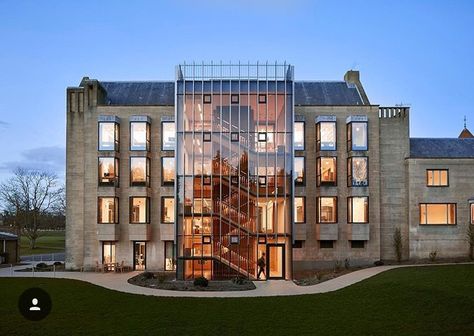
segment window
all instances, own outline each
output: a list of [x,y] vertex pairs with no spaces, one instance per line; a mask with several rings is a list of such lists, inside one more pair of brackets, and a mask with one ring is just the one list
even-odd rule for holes
[[118,172],[119,168],[118,159],[113,157],[99,157],[98,162],[98,177],[99,185],[110,186],[118,186]]
[[203,97],[203,103],[206,104],[210,104],[212,100],[211,99],[211,95],[209,94],[204,94]]
[[261,142],[266,142],[267,140],[267,133],[265,132],[259,132],[258,135],[258,141]]
[[142,224],[150,222],[149,217],[149,198],[145,197],[130,197],[130,223],[137,224]]
[[368,197],[364,196],[365,197],[348,197],[347,206],[347,212],[348,218],[347,216],[348,223],[368,223],[369,219],[369,208]]
[[334,245],[334,241],[330,240],[322,240],[318,243],[320,244],[320,249],[332,249]]
[[118,198],[112,197],[98,197],[98,224],[114,224],[118,223]]
[[294,131],[293,129],[294,135],[293,133],[294,141],[294,149],[297,150],[304,150],[305,148],[305,144],[304,140],[305,136],[305,123],[303,122],[294,122]]
[[173,157],[162,157],[162,184],[165,185],[173,185],[175,180],[175,158]]
[[294,244],[292,244],[292,248],[303,248],[303,241],[301,240],[295,240]]
[[438,170],[432,169],[428,169],[430,170],[426,170],[427,176],[427,186],[431,187],[432,186],[436,187],[443,186],[448,186],[449,184],[449,177],[448,170],[446,169]]
[[259,186],[264,187],[262,186],[266,186],[266,176],[259,176],[258,178]]
[[119,125],[114,122],[99,122],[99,151],[119,151]]
[[337,168],[336,157],[317,157],[317,186],[324,185],[337,185],[337,175],[336,170]]
[[234,104],[238,104],[239,102],[239,95],[237,94],[232,94],[231,97],[231,103]]
[[316,129],[317,139],[317,150],[319,151],[336,150],[336,122],[320,122],[316,124],[317,131]]
[[150,177],[150,173],[149,160],[147,157],[130,157],[130,182],[131,186],[149,186]]
[[210,214],[212,211],[212,199],[210,198],[202,198],[204,199],[199,198],[195,198],[194,200],[193,211],[194,214]]
[[294,180],[296,185],[304,185],[305,183],[305,157],[295,157],[294,160],[294,176],[295,174]]
[[[239,133],[237,132],[231,132],[231,141],[234,142],[238,142],[239,140]],[[260,132],[259,134],[259,142],[260,140]]]
[[150,138],[149,123],[145,122],[130,122],[130,150],[134,151],[135,150],[144,150],[148,151],[150,144]]
[[456,224],[456,204],[454,203],[439,204],[431,203],[420,203],[420,224],[425,225],[452,225]]
[[211,244],[211,236],[207,235],[205,236],[203,236],[202,239],[202,243],[205,244]]
[[161,208],[161,219],[162,223],[174,223],[175,219],[174,204],[174,198],[172,197],[162,197]]
[[210,142],[211,140],[211,133],[209,132],[204,132],[203,135],[203,142]]
[[305,197],[295,197],[294,200],[295,221],[295,223],[305,223]]
[[363,249],[365,246],[365,241],[361,240],[352,240],[351,243],[351,248],[358,249]]
[[337,223],[337,197],[318,197],[317,202],[317,223]]
[[350,157],[348,159],[347,174],[348,172],[347,181],[347,187],[353,187],[368,186],[368,157]]
[[259,94],[258,98],[258,102],[262,104],[265,104],[267,99],[265,98],[267,98],[265,94]]
[[114,263],[116,262],[115,249],[115,242],[104,242],[106,241],[102,242],[102,262],[105,263]]
[[167,122],[162,122],[162,150],[165,151],[170,150],[174,150],[175,148],[176,143],[175,132],[175,123],[171,121],[165,121]]
[[174,271],[176,266],[175,262],[174,243],[173,241],[165,241],[165,271]]
[[230,238],[230,243],[233,244],[238,244],[239,242],[239,236],[237,235],[231,235]]
[[368,150],[367,131],[367,122],[351,122],[347,124],[347,135],[348,151],[364,151]]
[[470,224],[473,225],[474,225],[474,202],[470,203]]

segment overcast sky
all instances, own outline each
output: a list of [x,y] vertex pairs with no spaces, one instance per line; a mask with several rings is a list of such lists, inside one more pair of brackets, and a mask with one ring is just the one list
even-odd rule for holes
[[457,137],[462,128],[464,115],[468,116],[468,127],[474,129],[473,85],[474,79],[474,1],[414,1],[305,1],[301,0],[183,1],[37,1],[0,0],[0,182],[17,166],[51,170],[63,175],[65,156],[65,91],[67,86],[77,86],[83,76],[105,80],[174,80],[174,65],[186,61],[287,61],[295,66],[296,79],[340,80],[348,69],[360,70],[362,81],[372,103],[382,105],[407,104],[411,105],[411,137]]

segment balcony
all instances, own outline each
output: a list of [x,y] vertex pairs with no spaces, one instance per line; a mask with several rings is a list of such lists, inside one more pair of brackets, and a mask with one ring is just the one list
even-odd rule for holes
[[334,224],[316,224],[316,234],[317,240],[330,240],[334,241],[338,240],[338,224],[332,223]]
[[368,241],[370,236],[370,225],[368,224],[348,224],[348,240],[361,240]]
[[149,224],[129,224],[129,240],[134,241],[146,241],[151,240],[151,225]]
[[107,223],[109,224],[97,224],[97,232],[98,240],[101,241],[115,241],[119,240],[120,236],[120,228],[119,224],[113,224]]

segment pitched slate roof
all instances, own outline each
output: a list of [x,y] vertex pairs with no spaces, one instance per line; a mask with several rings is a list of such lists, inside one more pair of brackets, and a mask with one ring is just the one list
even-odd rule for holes
[[149,82],[99,82],[106,92],[106,105],[166,105],[170,106],[174,105],[174,95],[175,83],[171,81],[159,82],[147,81]]
[[0,232],[0,240],[17,240],[18,238],[18,236],[14,234],[7,232]]
[[302,82],[295,81],[295,91],[294,95],[295,105],[299,105],[303,106],[308,105],[363,105],[363,102],[355,85],[349,84],[343,81],[337,81],[333,82],[329,81],[300,81]]
[[[157,82],[150,81],[146,82],[99,82],[106,93],[105,105],[166,105],[170,106],[174,105],[174,82],[170,81]],[[295,82],[295,105],[299,106],[312,105],[363,105],[363,102],[356,87],[343,81],[338,82],[310,81],[304,81],[302,82]]]
[[474,138],[458,139],[460,138],[410,138],[410,157],[415,158],[474,158]]

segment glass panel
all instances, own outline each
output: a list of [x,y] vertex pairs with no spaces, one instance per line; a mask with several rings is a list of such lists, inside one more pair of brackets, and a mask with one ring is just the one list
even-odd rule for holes
[[269,246],[269,261],[268,259],[269,265],[269,277],[272,278],[281,278],[284,276],[283,271],[283,247],[281,246]]
[[294,122],[294,149],[297,150],[304,150],[305,146],[304,139],[304,129],[305,123],[303,122]]
[[174,223],[175,218],[174,205],[174,198],[164,197],[162,199],[162,223]]
[[111,198],[101,197],[99,198],[98,199],[98,223],[116,223],[118,218],[118,205],[116,201],[116,198],[110,197]]
[[134,242],[134,260],[135,270],[141,271],[145,270],[146,264],[146,243],[144,242]]
[[304,223],[305,221],[305,198],[303,197],[295,197],[294,199],[295,219],[295,223]]
[[175,269],[174,246],[174,242],[172,241],[165,241],[165,270],[168,271],[174,271]]
[[428,204],[426,205],[427,209],[427,224],[447,224],[447,204]]
[[144,122],[130,122],[130,133],[131,131],[130,140],[130,150],[148,150],[149,136],[148,132],[149,126],[148,128],[148,123]]
[[103,263],[114,263],[116,262],[115,249],[115,243],[113,242],[103,242]]
[[474,203],[471,203],[470,206],[470,214],[471,212],[470,219],[470,223],[474,225]]
[[99,157],[98,169],[99,179],[99,184],[104,185],[114,185],[118,178],[118,174],[116,174],[117,168],[116,163],[118,167],[118,159],[111,157]]
[[446,170],[441,170],[440,173],[440,185],[443,186],[447,186],[448,184],[448,171]]
[[305,157],[295,157],[294,160],[294,179],[296,184],[304,184],[304,177],[305,161]]
[[173,122],[162,122],[162,150],[174,150],[176,145],[175,128],[175,123]]
[[320,150],[324,151],[325,150],[336,150],[336,123],[332,122],[321,122],[320,125]]
[[175,179],[175,158],[173,157],[163,157],[162,160],[162,180],[163,184],[173,184]]
[[352,125],[352,150],[367,150],[367,123],[363,122],[353,122]]
[[350,208],[349,217],[349,222],[352,223],[367,223],[368,221],[368,198],[366,197],[351,197],[353,198],[349,198]]
[[335,183],[337,178],[336,173],[336,158],[334,157],[321,157],[320,160],[320,168],[319,166],[320,172],[320,180],[322,184],[327,183]]
[[352,174],[352,181],[351,185],[354,186],[367,186],[368,182],[367,175],[368,177],[367,157],[353,157],[352,159],[351,157],[352,168],[351,166]]
[[433,172],[432,170],[427,170],[427,176],[428,186],[432,186],[434,185]]
[[149,179],[149,174],[148,159],[145,157],[131,157],[130,162],[131,167],[130,168],[130,179],[131,185],[144,185],[142,186],[148,185]]
[[116,134],[115,125],[117,125],[113,122],[100,122],[99,125],[99,150],[110,150],[112,151],[116,149],[115,147],[115,143],[116,139],[118,141],[115,136]]
[[319,199],[318,210],[318,223],[336,223],[337,221],[337,198],[335,197],[320,197]]
[[148,204],[148,199],[145,197],[133,197],[131,198],[130,199],[130,223],[148,223],[148,207],[147,202]]

